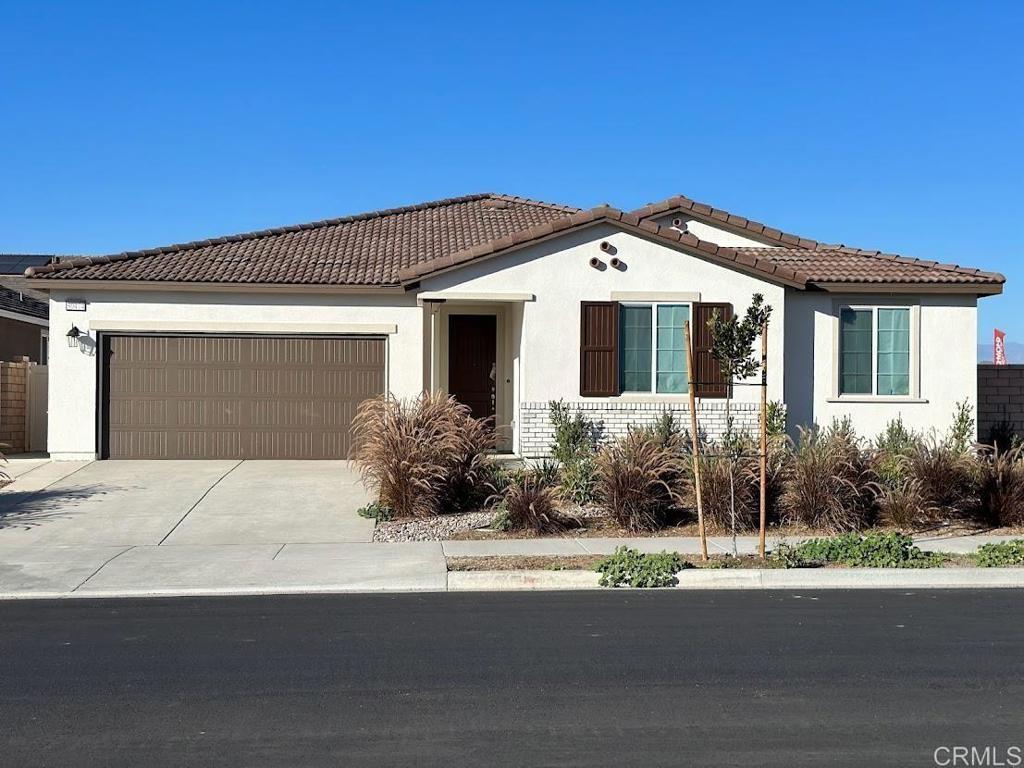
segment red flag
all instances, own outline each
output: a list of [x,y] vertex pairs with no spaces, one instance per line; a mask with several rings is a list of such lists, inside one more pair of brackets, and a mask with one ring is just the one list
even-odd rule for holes
[[999,365],[1007,365],[1005,350],[1005,338],[1006,334],[998,329],[994,329],[994,342],[993,346],[994,358],[994,364]]

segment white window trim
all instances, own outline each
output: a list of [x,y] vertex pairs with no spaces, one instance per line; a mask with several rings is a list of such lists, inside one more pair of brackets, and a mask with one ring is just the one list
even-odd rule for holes
[[[927,399],[921,398],[920,379],[920,305],[916,304],[878,302],[876,303],[838,303],[834,315],[834,330],[833,381],[832,396],[826,402],[875,403],[895,402],[902,403],[927,403]],[[909,390],[907,395],[880,395],[877,390],[878,344],[878,309],[905,309],[909,311],[910,333],[909,358]],[[872,311],[871,350],[871,393],[841,394],[841,315],[844,310]]]
[[[619,302],[621,306],[650,308],[651,312],[651,388],[645,391],[637,390],[622,390],[618,396],[623,399],[628,399],[632,397],[656,398],[669,400],[675,398],[688,397],[687,390],[677,393],[657,392],[657,307],[662,306],[686,306],[688,311],[688,318],[692,321],[694,301],[679,301],[662,299],[650,301],[629,301]],[[689,381],[690,371],[687,369],[687,376]]]

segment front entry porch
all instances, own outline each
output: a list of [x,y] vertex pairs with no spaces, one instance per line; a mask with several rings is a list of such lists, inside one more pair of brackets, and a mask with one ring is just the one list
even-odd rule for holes
[[426,317],[425,359],[428,363],[426,385],[430,390],[447,392],[469,407],[476,418],[492,418],[498,438],[497,449],[504,452],[518,452],[517,422],[522,358],[522,323],[524,298],[474,296],[462,298],[440,294],[428,294],[420,298]]

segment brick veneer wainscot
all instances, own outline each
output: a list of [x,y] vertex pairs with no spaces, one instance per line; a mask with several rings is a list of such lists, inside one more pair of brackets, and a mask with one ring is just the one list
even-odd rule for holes
[[[641,427],[650,425],[657,421],[665,410],[672,412],[678,425],[689,431],[690,415],[688,404],[581,401],[564,402],[570,409],[580,411],[599,428],[601,439],[606,441],[626,434],[630,426]],[[550,418],[550,407],[548,402],[530,402],[521,404],[519,414],[520,454],[528,458],[541,458],[549,456],[554,433]],[[726,426],[725,403],[720,401],[698,403],[697,410],[700,429],[708,438],[717,439],[724,435]],[[735,403],[731,404],[734,430],[758,434],[759,405],[755,403]]]

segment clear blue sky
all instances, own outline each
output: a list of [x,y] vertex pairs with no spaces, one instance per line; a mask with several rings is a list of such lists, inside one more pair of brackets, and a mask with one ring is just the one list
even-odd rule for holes
[[987,341],[994,323],[1023,341],[1024,47],[1020,43],[1024,6],[1021,2],[823,3],[667,3],[646,8],[622,3],[255,3],[57,3],[0,1],[0,251],[105,253],[280,225],[481,191],[498,191],[585,206],[606,202],[627,208],[680,193],[806,236],[1003,271],[1010,280],[1004,297],[983,300],[979,335]]

